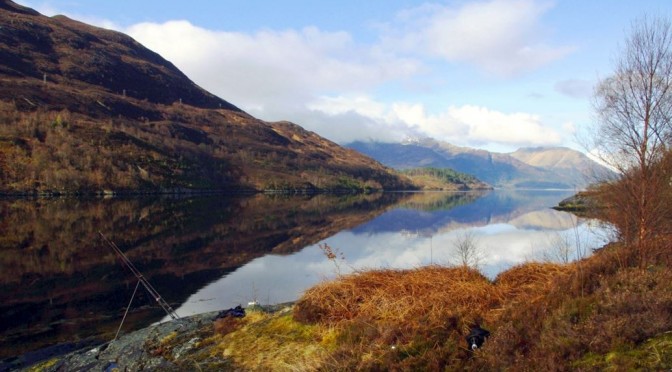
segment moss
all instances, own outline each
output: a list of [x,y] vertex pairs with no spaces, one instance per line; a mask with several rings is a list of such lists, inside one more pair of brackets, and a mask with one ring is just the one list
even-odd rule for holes
[[319,341],[323,338],[319,327],[300,323],[294,320],[290,311],[284,311],[274,314],[252,311],[245,318],[245,325],[239,329],[222,337],[216,350],[219,355],[232,360],[236,365],[246,369],[265,369],[272,370],[285,369],[289,366],[296,367],[300,369],[314,369],[321,364],[325,350]]
[[32,372],[38,372],[47,371],[49,370],[57,364],[60,360],[60,358],[54,358],[47,360],[34,365],[28,368],[27,371]]
[[336,350],[338,346],[338,341],[341,336],[341,332],[337,328],[333,327],[328,327],[324,332],[323,330],[322,335],[320,345],[327,350],[332,351]]
[[631,348],[622,347],[604,354],[588,353],[572,364],[572,367],[584,370],[668,370],[672,369],[672,332],[668,332],[660,336],[651,339],[637,347]]
[[167,345],[177,337],[177,332],[175,331],[173,331],[160,340],[160,344],[163,345]]

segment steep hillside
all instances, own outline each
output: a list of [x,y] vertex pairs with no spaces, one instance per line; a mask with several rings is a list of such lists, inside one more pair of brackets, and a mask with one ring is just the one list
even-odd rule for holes
[[379,161],[388,166],[398,169],[405,169],[419,167],[449,168],[459,172],[473,175],[485,182],[497,187],[522,188],[564,188],[571,189],[584,187],[592,181],[596,173],[608,171],[580,153],[567,148],[541,149],[522,149],[510,154],[489,152],[484,150],[456,146],[427,138],[402,143],[354,142],[348,146]]
[[[45,17],[30,9],[22,7],[8,0],[0,0],[0,16],[3,26],[0,30],[0,73],[3,78],[18,78],[18,86],[3,86],[3,97],[9,93],[27,96],[18,98],[35,98],[39,101],[40,95],[33,91],[35,83],[46,81],[52,89],[67,87],[87,90],[89,93],[117,95],[155,103],[169,105],[180,101],[185,104],[203,108],[223,108],[236,111],[241,111],[231,104],[209,93],[196,85],[172,64],[128,36],[118,32],[90,26],[63,16]],[[64,102],[44,102],[60,107],[70,108],[75,103],[66,99]],[[59,98],[75,98],[57,91],[51,93]]]
[[291,123],[267,123],[250,116],[231,104],[198,87],[172,64],[124,34],[87,25],[62,16],[47,17],[7,0],[0,1],[0,123],[0,193],[51,192],[61,193],[113,191],[118,192],[148,192],[184,190],[224,190],[233,191],[276,190],[310,192],[325,190],[405,189],[414,188],[411,182],[371,159],[326,140]]

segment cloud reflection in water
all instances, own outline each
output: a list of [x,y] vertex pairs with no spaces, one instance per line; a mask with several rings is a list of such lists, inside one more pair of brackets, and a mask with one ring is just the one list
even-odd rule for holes
[[[294,301],[307,289],[321,281],[357,270],[384,268],[404,269],[433,264],[448,265],[456,262],[455,244],[467,234],[471,236],[481,255],[480,270],[492,280],[500,271],[529,260],[574,260],[578,255],[587,254],[606,243],[609,231],[595,221],[581,220],[570,214],[548,208],[563,198],[564,194],[555,195],[549,205],[541,206],[531,198],[512,197],[500,192],[495,192],[470,204],[445,209],[435,208],[428,210],[399,206],[355,229],[342,231],[318,244],[308,246],[296,253],[289,255],[268,255],[256,259],[196,292],[177,311],[182,316],[223,309],[254,301],[264,304]],[[344,260],[330,261],[318,246],[324,242],[344,256]],[[475,208],[481,215],[471,213]]]

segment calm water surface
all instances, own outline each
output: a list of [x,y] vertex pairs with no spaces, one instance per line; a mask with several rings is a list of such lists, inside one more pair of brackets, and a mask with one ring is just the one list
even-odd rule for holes
[[[391,193],[363,196],[319,196],[307,198],[258,195],[244,198],[209,197],[88,200],[65,199],[17,200],[0,200],[0,358],[7,358],[54,344],[92,337],[107,341],[114,336],[137,281],[98,236],[100,231],[120,247],[181,316],[223,309],[255,301],[264,304],[295,301],[305,289],[337,275],[368,268],[411,268],[431,264],[456,264],[462,260],[456,246],[467,239],[475,249],[478,266],[490,279],[507,268],[528,260],[571,260],[604,244],[609,235],[600,225],[549,208],[573,193],[568,191],[493,191],[484,193]],[[165,314],[142,292],[134,298],[122,332],[128,332],[162,320]],[[321,249],[326,244],[337,253],[338,259],[329,260]]]

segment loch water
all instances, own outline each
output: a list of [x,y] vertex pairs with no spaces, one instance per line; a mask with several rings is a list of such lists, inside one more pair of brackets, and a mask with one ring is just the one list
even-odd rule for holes
[[610,231],[597,221],[583,219],[550,208],[574,192],[570,191],[522,190],[499,190],[482,192],[432,192],[347,195],[285,196],[281,195],[173,197],[163,196],[136,198],[83,199],[65,198],[41,199],[0,199],[0,360],[56,344],[87,339],[112,340],[131,298],[129,313],[123,325],[122,334],[163,320],[166,314],[142,288],[132,297],[138,280],[100,236],[101,232],[118,246],[181,317],[250,303],[271,304],[293,301],[314,284],[357,270],[385,268],[414,268],[432,264],[453,265],[465,263],[476,265],[489,279],[512,266],[531,260],[569,261],[588,254],[608,241]]

